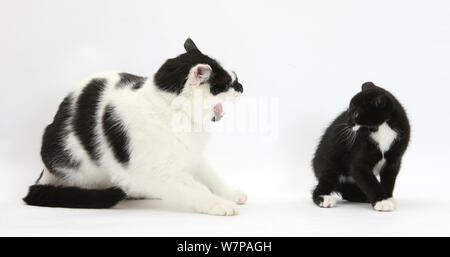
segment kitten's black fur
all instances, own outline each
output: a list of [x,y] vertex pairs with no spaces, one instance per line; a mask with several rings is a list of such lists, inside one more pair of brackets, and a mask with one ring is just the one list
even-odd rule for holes
[[154,77],[155,84],[163,91],[180,94],[183,89],[190,70],[193,67],[197,64],[208,64],[212,69],[212,73],[208,81],[211,85],[210,90],[213,95],[216,95],[227,90],[231,87],[238,92],[243,92],[243,86],[239,83],[237,77],[233,82],[231,77],[217,61],[202,53],[197,47],[191,39],[187,39],[184,45],[186,52],[174,58],[167,60],[160,68],[157,72]]
[[[405,110],[392,94],[370,82],[362,84],[362,91],[352,98],[349,109],[340,114],[327,129],[319,144],[312,162],[313,168],[319,183],[313,192],[313,202],[320,206],[323,201],[323,195],[328,195],[333,192],[339,193],[344,200],[359,202],[370,202],[374,206],[376,202],[392,197],[396,178],[400,168],[402,157],[408,145],[410,136],[410,126]],[[372,172],[374,166],[383,158],[383,154],[379,149],[377,145],[370,137],[371,133],[377,131],[379,125],[386,122],[390,128],[397,132],[396,138],[384,155],[386,161],[380,172],[380,182]],[[355,182],[340,181],[340,176],[351,177]],[[357,133],[350,129],[356,124],[361,126]]]

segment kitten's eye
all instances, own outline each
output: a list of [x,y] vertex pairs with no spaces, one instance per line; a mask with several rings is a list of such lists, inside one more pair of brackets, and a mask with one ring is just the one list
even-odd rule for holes
[[352,102],[349,107],[349,111],[352,112],[354,109],[355,111],[355,106]]

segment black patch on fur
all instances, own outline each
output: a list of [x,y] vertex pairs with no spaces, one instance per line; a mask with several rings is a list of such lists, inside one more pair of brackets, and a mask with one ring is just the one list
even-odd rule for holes
[[65,141],[70,131],[70,125],[69,123],[72,116],[72,105],[73,99],[72,95],[68,95],[59,106],[58,110],[51,124],[47,126],[43,135],[41,150],[41,157],[49,172],[57,176],[63,175],[59,173],[58,168],[76,168],[80,165],[79,161],[72,158],[70,151],[65,148]]
[[242,93],[243,93],[243,86],[238,82],[238,78],[236,76],[236,78],[230,86],[232,88],[236,91]]
[[144,84],[147,79],[146,77],[137,76],[132,74],[126,73],[119,73],[120,77],[120,79],[118,83],[116,85],[117,88],[124,88],[129,87],[134,90],[140,89]]
[[99,144],[96,138],[96,132],[95,130],[97,125],[96,116],[98,112],[98,105],[101,99],[101,95],[105,87],[106,81],[105,79],[93,79],[88,83],[79,96],[77,101],[76,110],[73,122],[73,129],[78,138],[92,160],[96,163],[100,158],[100,153],[98,149]]
[[[217,61],[202,53],[195,45],[191,39],[187,39],[185,43],[185,48],[187,52],[176,57],[168,60],[163,64],[154,76],[154,80],[157,87],[162,90],[168,92],[179,94],[181,93],[191,68],[198,64],[208,64],[212,69],[212,73],[208,81],[211,86],[210,90],[213,95],[216,95],[220,93],[225,92],[230,88],[232,80],[230,76]],[[242,85],[239,84],[238,88],[242,91]]]
[[[349,108],[338,116],[326,130],[319,144],[312,162],[315,175],[318,180],[318,184],[313,193],[313,201],[318,205],[322,200],[320,195],[328,195],[333,192],[340,193],[345,200],[360,202],[369,202],[374,204],[378,201],[392,197],[396,178],[400,168],[402,157],[408,145],[410,136],[410,125],[405,110],[395,97],[387,91],[369,82],[363,84],[362,90],[352,98]],[[384,155],[386,161],[380,172],[380,182],[372,172],[375,165],[383,158],[383,154],[370,138],[371,133],[377,130],[378,126],[385,122],[397,133],[397,137],[388,150]],[[351,137],[351,128],[355,123],[361,126],[355,137]],[[356,183],[343,182],[339,181],[340,175],[353,178]]]
[[184,45],[184,47],[187,52],[195,50],[198,50],[198,48],[195,44],[192,39],[188,38],[185,42]]
[[97,209],[102,208],[109,208],[113,206],[123,199],[126,195],[120,188],[94,189],[84,189],[77,187],[65,187],[49,185],[34,185],[29,187],[28,195],[22,200],[29,205],[52,207],[77,208],[93,208]]
[[127,165],[130,159],[130,154],[128,150],[129,138],[125,129],[123,123],[115,112],[114,107],[110,105],[106,105],[102,120],[103,130],[105,136],[112,150],[117,161],[125,165]]

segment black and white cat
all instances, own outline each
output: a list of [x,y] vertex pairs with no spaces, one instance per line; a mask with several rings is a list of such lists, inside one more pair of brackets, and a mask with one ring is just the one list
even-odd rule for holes
[[[47,127],[43,136],[41,155],[45,167],[36,184],[30,187],[28,195],[23,199],[27,204],[41,206],[83,208],[106,208],[112,206],[125,197],[136,198],[159,198],[188,206],[199,212],[214,215],[235,215],[239,212],[236,204],[245,204],[247,195],[238,190],[232,190],[222,182],[210,166],[201,156],[208,137],[208,133],[179,130],[174,128],[175,120],[183,120],[194,126],[206,121],[218,121],[223,115],[222,102],[237,99],[244,90],[234,72],[226,70],[215,60],[205,55],[199,50],[191,39],[187,39],[184,45],[186,52],[165,62],[151,79],[126,73],[104,73],[95,75],[81,82],[61,103],[52,123]],[[193,106],[200,104],[201,117],[194,118]]]
[[336,203],[330,193],[335,192],[341,195],[344,200],[359,202],[370,202],[376,211],[392,211],[396,206],[393,196],[394,185],[401,165],[402,157],[408,145],[410,136],[410,127],[406,113],[402,106],[392,94],[370,82],[362,84],[362,90],[352,98],[349,108],[337,117],[327,129],[319,144],[312,162],[314,171],[319,183],[313,192],[313,202],[321,207],[334,207]]

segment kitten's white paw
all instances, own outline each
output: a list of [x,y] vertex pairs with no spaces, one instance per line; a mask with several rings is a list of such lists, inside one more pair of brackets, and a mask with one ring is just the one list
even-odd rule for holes
[[197,209],[199,212],[212,215],[225,216],[233,216],[238,214],[238,208],[236,204],[230,201],[224,199],[218,198],[212,200],[208,203],[203,206],[203,207]]
[[331,208],[336,206],[336,200],[330,195],[322,195],[323,200],[320,204],[320,207],[327,208]]
[[390,199],[384,199],[386,200],[379,201],[375,204],[374,209],[378,211],[383,211],[387,212],[392,211],[395,209],[396,205],[396,203],[394,199],[392,198],[388,198]]
[[227,199],[234,202],[234,203],[239,204],[245,204],[248,198],[247,195],[243,192],[239,190],[233,190],[235,191],[231,191],[226,198]]
[[397,206],[397,203],[395,199],[392,197],[387,199],[388,200],[390,200],[393,204],[394,206],[394,210]]

